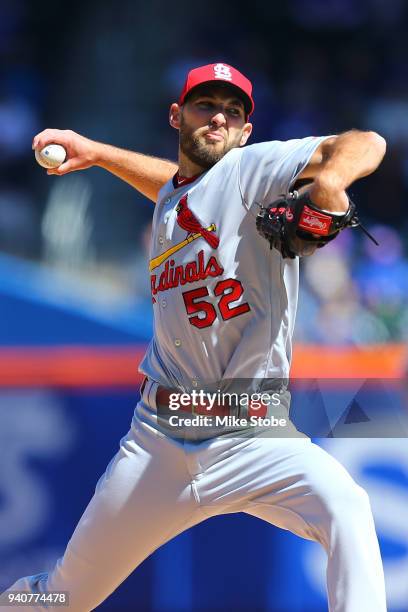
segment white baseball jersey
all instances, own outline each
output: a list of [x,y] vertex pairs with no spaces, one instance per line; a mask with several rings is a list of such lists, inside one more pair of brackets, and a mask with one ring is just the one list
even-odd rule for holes
[[162,188],[154,214],[150,265],[154,320],[154,335],[140,368],[144,374],[163,385],[187,390],[205,383],[229,379],[288,378],[291,358],[291,342],[297,305],[298,283],[298,260],[284,259],[276,249],[270,250],[267,241],[258,235],[254,221],[260,205],[271,203],[281,195],[287,193],[296,178],[306,166],[312,154],[324,138],[309,137],[302,139],[267,142],[231,150],[224,158],[192,182],[188,180],[177,188],[172,180]]

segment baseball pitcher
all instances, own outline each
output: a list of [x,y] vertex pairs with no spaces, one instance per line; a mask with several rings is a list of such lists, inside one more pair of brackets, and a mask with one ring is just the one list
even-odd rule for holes
[[[340,135],[248,144],[252,129],[250,118],[254,108],[251,82],[231,65],[215,63],[190,70],[178,101],[170,104],[169,123],[179,134],[178,165],[92,141],[71,131],[45,130],[33,139],[36,151],[51,143],[61,144],[67,150],[67,161],[47,173],[59,175],[93,166],[103,167],[155,201],[149,269],[155,332],[140,367],[145,377],[129,432],[120,442],[120,449],[107,468],[62,557],[51,572],[19,579],[10,589],[36,592],[69,591],[71,611],[88,612],[98,606],[146,557],[171,538],[213,515],[242,511],[322,545],[327,555],[327,587],[330,612],[386,612],[382,564],[368,496],[336,460],[294,428],[289,419],[287,386],[292,352],[291,342],[297,305],[299,258],[324,247],[345,228],[359,225],[356,209],[345,191],[354,181],[375,171],[385,154],[385,141],[376,133],[353,130]],[[252,399],[241,404],[239,398],[224,404],[219,390],[231,389],[237,381],[251,381],[251,389],[267,391],[272,401],[257,406]]]

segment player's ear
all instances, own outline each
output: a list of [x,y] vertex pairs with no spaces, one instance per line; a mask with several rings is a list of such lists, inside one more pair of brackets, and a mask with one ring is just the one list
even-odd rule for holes
[[169,122],[172,127],[176,129],[180,129],[180,122],[181,108],[177,103],[173,103],[170,108],[169,113]]
[[252,132],[253,127],[251,123],[246,123],[243,128],[243,129],[240,142],[240,146],[241,146],[245,145],[250,136]]

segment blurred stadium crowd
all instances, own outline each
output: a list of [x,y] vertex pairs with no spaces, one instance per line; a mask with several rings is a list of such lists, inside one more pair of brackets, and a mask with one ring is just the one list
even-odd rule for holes
[[407,340],[408,331],[408,269],[405,208],[408,191],[408,81],[406,72],[408,7],[404,0],[287,0],[276,4],[253,0],[250,12],[232,4],[211,1],[193,7],[185,0],[176,4],[122,0],[121,4],[71,1],[62,18],[50,0],[38,4],[27,0],[1,0],[0,13],[0,252],[55,267],[103,288],[100,294],[149,299],[147,257],[151,205],[127,186],[98,169],[61,178],[49,177],[34,163],[31,145],[33,135],[46,127],[70,128],[92,138],[127,148],[175,159],[178,139],[167,123],[167,107],[176,98],[188,68],[212,61],[226,61],[240,68],[253,80],[256,101],[254,141],[337,133],[352,128],[376,130],[388,140],[388,152],[379,172],[353,186],[351,192],[360,209],[360,215],[381,245],[377,248],[358,230],[344,232],[340,239],[315,256],[302,262],[303,271],[296,339],[306,342],[360,344]]

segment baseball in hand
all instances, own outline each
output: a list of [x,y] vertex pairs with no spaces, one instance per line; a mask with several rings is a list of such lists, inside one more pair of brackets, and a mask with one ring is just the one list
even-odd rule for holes
[[40,151],[35,149],[35,156],[36,160],[42,167],[47,168],[57,168],[65,161],[66,157],[66,151],[64,147],[60,145],[56,144],[49,144]]

